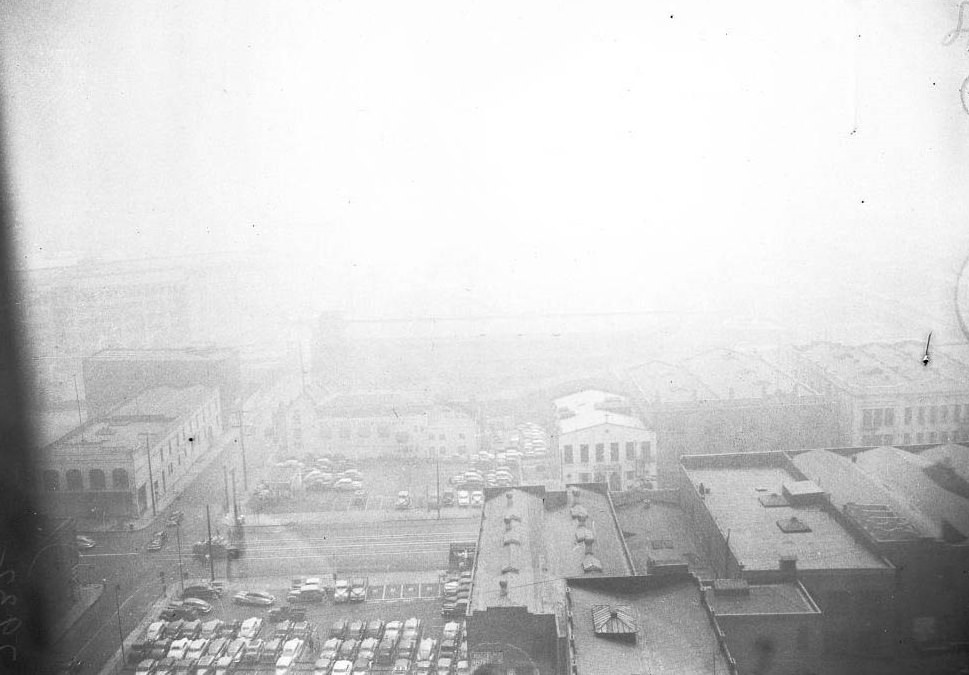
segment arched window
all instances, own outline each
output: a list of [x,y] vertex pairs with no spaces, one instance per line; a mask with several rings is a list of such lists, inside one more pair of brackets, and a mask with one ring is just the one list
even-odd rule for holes
[[99,469],[93,469],[89,471],[89,481],[90,489],[95,490],[102,490],[106,489],[106,480],[104,472]]
[[44,470],[42,478],[44,489],[51,492],[60,490],[59,479],[59,473],[55,470]]
[[83,490],[83,483],[81,471],[76,469],[71,469],[66,472],[66,482],[67,490],[72,491],[78,491]]
[[113,489],[128,489],[129,485],[128,472],[124,469],[119,468],[112,471],[112,485]]

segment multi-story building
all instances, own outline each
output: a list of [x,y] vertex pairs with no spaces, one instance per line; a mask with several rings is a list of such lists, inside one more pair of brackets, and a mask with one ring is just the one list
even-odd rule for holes
[[328,395],[320,388],[308,386],[299,397],[277,415],[277,439],[281,453],[299,456],[306,453],[323,454],[340,453],[352,458],[381,457],[412,457],[446,459],[466,459],[478,450],[478,431],[476,422],[469,414],[452,406],[437,404],[423,395],[400,392],[374,392]]
[[101,416],[144,390],[159,387],[185,388],[198,385],[219,390],[221,410],[230,411],[237,409],[241,390],[239,357],[235,349],[200,348],[196,349],[107,349],[83,360],[84,385],[88,414],[92,419]]
[[963,345],[931,345],[929,363],[924,365],[925,343],[920,340],[852,346],[825,342],[818,342],[790,349],[785,356],[793,374],[829,399],[839,424],[840,442],[826,446],[865,446],[927,444],[969,441],[969,348]]
[[681,458],[681,504],[692,520],[692,526],[718,579],[738,579],[753,584],[798,578],[823,613],[821,653],[827,658],[838,658],[842,653],[889,654],[895,645],[893,596],[895,589],[895,568],[863,538],[817,484],[809,480],[783,452],[688,456]]
[[[917,455],[901,449],[884,447],[871,450],[848,449],[840,451],[815,450],[792,454],[792,462],[805,475],[825,489],[833,505],[841,510],[874,549],[896,567],[897,577],[894,592],[895,632],[905,645],[936,647],[940,643],[965,642],[969,637],[969,577],[964,573],[969,567],[969,500],[942,487],[936,480],[948,481],[946,455],[931,451]],[[969,450],[962,446],[947,446],[964,457],[969,456]]]
[[81,426],[41,450],[37,469],[40,474],[38,483],[51,513],[59,515],[136,518],[150,508],[156,511],[176,495],[181,487],[179,481],[187,474],[189,467],[208,451],[221,432],[223,422],[218,389],[195,386],[182,389],[159,387],[145,391],[102,416]]
[[616,395],[594,390],[588,390],[554,400],[554,405],[559,419],[551,440],[555,450],[561,478],[565,483],[606,482],[611,490],[618,491],[653,482],[656,477],[656,434],[647,428],[641,420],[630,415],[632,407],[628,400]]
[[816,390],[755,354],[723,349],[714,349],[673,364],[656,361],[637,366],[626,373],[644,420],[657,434],[659,485],[673,488],[679,480],[679,458],[686,455],[783,450],[810,447],[830,447],[838,442],[836,419],[827,402]]

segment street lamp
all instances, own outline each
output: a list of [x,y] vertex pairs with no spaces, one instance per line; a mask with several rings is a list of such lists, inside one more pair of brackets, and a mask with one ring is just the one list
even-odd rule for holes
[[153,517],[157,516],[155,492],[151,459],[150,444],[150,433],[145,433],[144,435],[146,439],[146,451],[149,475],[149,491],[151,495],[151,500]]
[[[122,626],[120,611],[120,602],[119,598],[120,592],[120,584],[115,584],[116,598],[116,606],[118,623],[120,646],[121,644],[122,664],[126,664],[126,659],[124,647],[124,636]],[[106,578],[104,581],[106,585]]]

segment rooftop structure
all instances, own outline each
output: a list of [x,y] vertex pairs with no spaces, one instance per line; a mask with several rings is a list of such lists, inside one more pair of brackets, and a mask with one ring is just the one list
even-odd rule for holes
[[783,583],[761,584],[749,584],[744,580],[718,579],[705,593],[707,602],[714,614],[718,616],[736,615],[805,614],[820,614],[820,610],[808,593],[800,583],[795,581]]
[[735,672],[732,661],[718,637],[704,605],[700,589],[696,581],[688,576],[648,576],[631,579],[575,579],[568,582],[569,595],[570,657],[575,675],[592,675],[603,673],[618,675],[652,674],[700,675]]
[[795,560],[798,570],[889,569],[889,565],[865,546],[847,530],[825,496],[816,486],[810,490],[783,453],[745,453],[733,455],[711,455],[683,457],[682,461],[688,481],[701,497],[703,503],[740,567],[747,572],[776,570],[782,557]]
[[941,527],[898,493],[890,490],[851,459],[827,450],[813,450],[792,455],[794,465],[826,490],[833,504],[844,511],[853,520],[876,542],[911,541],[926,537],[941,537]]
[[567,417],[559,421],[559,434],[565,434],[606,424],[622,426],[637,429],[645,429],[643,422],[637,418],[617,413],[600,410],[588,410],[571,417]]
[[567,410],[576,414],[614,406],[628,406],[628,400],[623,396],[599,390],[589,389],[557,398],[553,402],[554,407],[559,410]]
[[859,453],[855,456],[858,467],[879,481],[894,493],[930,518],[946,540],[963,540],[969,537],[969,500],[940,486],[931,476],[933,464],[930,460],[894,447],[879,447]]

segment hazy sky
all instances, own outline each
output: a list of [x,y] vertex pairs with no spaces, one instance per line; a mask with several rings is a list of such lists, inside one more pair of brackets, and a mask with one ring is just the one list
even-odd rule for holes
[[168,2],[7,0],[0,11],[6,114],[23,255],[116,250],[133,256],[261,247],[282,256],[319,303],[369,315],[722,308],[766,316],[801,299],[853,293],[892,298],[936,312],[948,308],[955,272],[969,253],[969,117],[960,104],[959,87],[969,73],[969,34],[943,46],[959,15],[956,2],[668,3],[630,2]]

